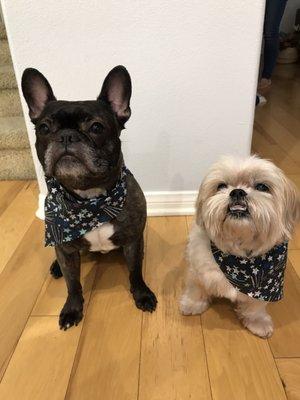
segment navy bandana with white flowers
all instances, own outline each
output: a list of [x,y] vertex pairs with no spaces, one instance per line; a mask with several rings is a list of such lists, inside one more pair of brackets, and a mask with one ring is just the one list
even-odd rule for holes
[[45,246],[52,246],[70,242],[86,234],[86,233],[115,218],[122,209],[127,194],[126,179],[126,175],[132,175],[126,167],[122,167],[121,176],[114,187],[106,193],[95,198],[85,199],[78,198],[71,194],[54,178],[46,178],[48,193],[45,200]]
[[283,291],[284,275],[287,259],[287,254],[288,242],[277,245],[264,255],[251,258],[238,257],[230,254],[224,253],[211,242],[211,249],[216,262],[230,283],[239,291],[249,296],[260,300],[272,302],[280,300],[283,296]]

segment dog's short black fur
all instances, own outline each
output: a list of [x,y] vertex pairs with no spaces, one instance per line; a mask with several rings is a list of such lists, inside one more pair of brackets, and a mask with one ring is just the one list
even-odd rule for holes
[[[131,78],[124,66],[117,66],[109,73],[104,81],[99,97],[94,101],[57,101],[47,80],[38,70],[29,68],[24,71],[22,79],[22,90],[29,108],[29,114],[36,131],[36,148],[38,157],[47,177],[54,177],[69,191],[97,188],[108,189],[114,186],[119,177],[123,163],[123,158],[121,150],[120,133],[130,116]],[[142,274],[143,247],[143,235],[146,219],[146,202],[142,191],[132,175],[127,175],[127,195],[123,209],[112,222],[115,231],[110,239],[115,246],[122,247],[129,270],[131,290],[137,307],[145,311],[155,311],[157,299],[144,282]],[[82,288],[80,282],[80,250],[89,248],[89,242],[83,238],[55,247],[57,259],[50,268],[51,273],[56,279],[63,275],[67,283],[68,297],[60,315],[59,324],[62,330],[79,323],[82,318],[83,303]]]

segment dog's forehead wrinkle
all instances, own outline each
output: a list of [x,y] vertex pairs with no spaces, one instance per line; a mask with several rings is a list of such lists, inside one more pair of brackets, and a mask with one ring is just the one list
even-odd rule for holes
[[95,117],[101,117],[112,118],[111,113],[108,107],[103,103],[96,101],[67,101],[61,100],[59,101],[55,101],[48,104],[43,111],[41,118],[46,117],[44,116],[50,117],[55,120],[61,120],[70,119],[77,120],[81,122],[87,119],[91,119]]
[[78,108],[66,109],[63,108],[57,111],[51,115],[53,119],[57,120],[59,122],[82,122],[91,119],[93,116],[93,114],[79,107]]

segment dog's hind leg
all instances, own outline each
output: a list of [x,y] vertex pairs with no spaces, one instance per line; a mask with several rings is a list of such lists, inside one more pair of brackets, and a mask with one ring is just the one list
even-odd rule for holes
[[183,315],[188,315],[201,314],[208,309],[210,304],[210,300],[208,295],[205,289],[197,277],[195,273],[189,271],[187,277],[186,282],[186,286],[183,294],[180,300],[180,309]]
[[57,260],[55,260],[51,265],[49,270],[51,275],[52,275],[54,279],[58,279],[62,277],[63,275],[59,264]]

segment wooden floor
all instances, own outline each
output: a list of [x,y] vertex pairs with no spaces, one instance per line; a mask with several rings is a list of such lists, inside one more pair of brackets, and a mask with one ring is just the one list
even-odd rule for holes
[[[107,400],[233,400],[263,400],[300,399],[300,227],[297,231],[290,247],[284,300],[269,307],[275,323],[275,333],[270,340],[259,339],[242,328],[229,303],[218,301],[202,316],[182,317],[178,310],[178,301],[181,291],[184,266],[184,253],[191,217],[171,217],[149,218],[146,231],[145,268],[145,279],[158,296],[158,310],[152,314],[145,314],[135,308],[128,287],[127,271],[121,254],[117,252],[106,255],[93,255],[84,259],[82,273],[85,301],[85,317],[80,325],[65,332],[58,330],[58,315],[66,296],[64,281],[51,279],[48,273],[49,266],[54,257],[53,250],[43,248],[43,223],[34,217],[37,195],[36,182],[0,182],[0,400],[102,399]],[[253,142],[254,151],[275,161],[300,188],[300,74],[294,66],[285,66],[277,69],[268,104],[256,112]]]

